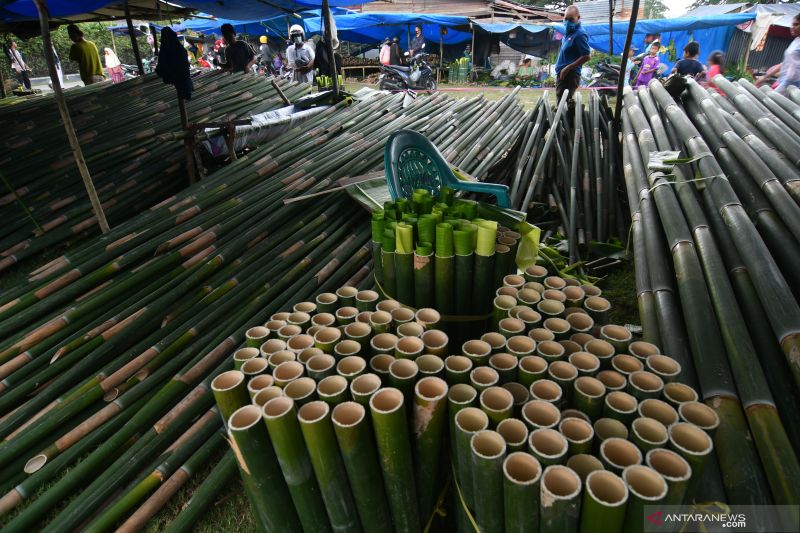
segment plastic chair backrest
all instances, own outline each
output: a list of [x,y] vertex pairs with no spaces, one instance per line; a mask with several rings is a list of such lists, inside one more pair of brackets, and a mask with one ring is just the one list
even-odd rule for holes
[[386,144],[384,152],[384,162],[387,184],[393,201],[399,197],[409,198],[415,189],[425,189],[435,196],[443,186],[453,189],[493,195],[497,198],[497,206],[509,208],[508,187],[504,185],[458,180],[447,162],[434,144],[421,134],[412,130],[400,130],[391,134]]

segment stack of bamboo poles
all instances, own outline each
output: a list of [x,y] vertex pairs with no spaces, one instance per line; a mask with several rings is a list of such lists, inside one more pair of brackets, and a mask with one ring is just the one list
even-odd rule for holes
[[[589,245],[594,241],[606,241],[614,237],[626,242],[628,229],[624,214],[626,201],[621,181],[616,178],[621,163],[614,139],[616,134],[611,110],[595,90],[576,95],[574,109],[568,108],[565,96],[553,112],[546,93],[528,116],[518,142],[513,163],[499,180],[509,185],[512,206],[529,213],[529,220],[543,229],[546,238],[556,233],[567,237],[569,245],[569,261],[574,263],[589,255]],[[584,105],[583,97],[587,93],[589,101]]]
[[[353,216],[355,205],[340,193],[319,198],[313,203],[283,203],[289,198],[326,190],[341,177],[365,174],[381,166],[385,140],[396,129],[429,127],[431,113],[440,112],[444,119],[440,128],[428,131],[432,141],[449,145],[473,134],[487,105],[483,100],[455,101],[442,96],[422,99],[403,110],[401,95],[381,96],[351,105],[343,101],[181,192],[105,235],[88,241],[33,271],[25,282],[5,292],[0,299],[0,434],[5,440],[0,446],[0,512],[8,516],[7,531],[24,531],[46,520],[51,530],[71,530],[95,518],[101,528],[138,507],[127,528],[136,529],[166,502],[162,495],[174,490],[218,449],[209,389],[212,377],[229,366],[228,354],[244,341],[246,326],[263,322],[282,307],[349,282],[360,287],[370,287],[371,233],[367,215]],[[234,464],[227,458],[212,473],[215,479],[230,472]],[[167,473],[178,474],[146,501]],[[207,440],[211,443],[190,454],[184,444],[195,446]],[[184,521],[188,525],[199,515],[194,505]],[[483,164],[486,156],[474,158],[473,165]],[[200,491],[197,502],[212,490]],[[60,506],[57,517],[48,513]]]
[[394,300],[380,300],[376,291],[346,287],[272,316],[268,323],[248,330],[247,346],[235,352],[228,369],[210,383],[260,530],[330,530],[413,531],[428,530],[441,514],[460,531],[642,531],[645,505],[690,503],[702,493],[703,470],[710,459],[720,419],[712,408],[698,401],[698,393],[682,381],[681,365],[649,342],[634,341],[628,329],[605,323],[611,306],[597,287],[552,276],[541,266],[529,268],[524,276],[508,275],[494,297],[494,331],[456,347],[438,326],[441,315],[431,307],[413,311]]
[[[159,134],[180,131],[181,125],[174,89],[153,75],[113,85],[67,91],[66,96],[93,180],[108,219],[113,226],[156,204],[187,185],[184,148],[181,143],[159,141]],[[66,242],[75,242],[84,236],[97,231],[97,223],[65,137],[53,98],[37,98],[0,111],[0,127],[15,134],[5,142],[5,155],[1,162],[4,194],[0,199],[0,214],[7,222],[0,232],[0,272],[28,257]],[[196,76],[194,97],[187,105],[188,121],[198,123],[240,118],[284,105],[277,91],[262,78],[213,72]],[[290,99],[298,98],[309,90],[306,85],[283,83],[282,89]]]
[[[743,79],[734,84],[720,76],[713,80],[722,93],[691,82],[679,103],[659,84],[624,94],[623,139],[625,180],[631,209],[638,299],[645,339],[664,347],[684,368],[686,382],[700,389],[704,401],[714,409],[722,422],[715,438],[716,454],[723,479],[717,498],[744,504],[798,504],[800,500],[800,424],[798,420],[800,372],[800,319],[798,267],[800,263],[800,208],[798,201],[800,138],[800,109],[797,102],[768,90],[760,91]],[[653,152],[674,151],[684,154],[680,159],[655,160]]]

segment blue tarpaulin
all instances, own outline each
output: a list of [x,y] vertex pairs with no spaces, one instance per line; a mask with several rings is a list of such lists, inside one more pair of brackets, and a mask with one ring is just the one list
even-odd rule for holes
[[[475,27],[481,31],[494,35],[502,42],[513,49],[529,55],[540,57],[546,57],[550,51],[557,50],[558,44],[551,44],[552,27],[548,25],[542,25],[511,23],[490,23],[478,21],[474,21]],[[476,43],[476,48],[480,48]]]
[[[257,0],[175,0],[180,5],[193,8],[218,17],[225,17],[241,21],[263,20],[292,12],[307,10],[320,9],[322,5],[322,0],[271,0],[267,1]],[[371,0],[356,2],[352,0],[329,0],[329,6],[334,7],[341,7],[350,6],[356,3],[366,3]]]
[[[48,0],[47,5],[51,17],[56,18],[86,13],[100,9],[110,4],[119,3],[118,0]],[[0,6],[0,17],[7,22],[26,20],[38,19],[38,11],[33,0],[15,0],[3,2]]]

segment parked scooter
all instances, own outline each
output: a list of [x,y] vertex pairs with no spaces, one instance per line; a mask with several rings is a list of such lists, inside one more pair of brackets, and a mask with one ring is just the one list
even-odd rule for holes
[[586,85],[589,87],[612,87],[615,89],[601,89],[600,92],[606,92],[609,94],[615,94],[620,74],[620,69],[619,65],[613,64],[608,61],[608,59],[603,59],[595,65],[591,81]]
[[421,53],[412,57],[409,66],[391,65],[382,65],[379,81],[379,89],[384,90],[396,91],[413,90],[423,90],[433,92],[437,89],[434,72],[432,68],[425,59],[429,54],[425,53]]

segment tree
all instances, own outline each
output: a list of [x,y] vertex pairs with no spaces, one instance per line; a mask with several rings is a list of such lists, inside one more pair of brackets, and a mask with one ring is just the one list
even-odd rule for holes
[[665,18],[666,12],[668,11],[668,7],[666,5],[662,0],[645,0],[644,7],[644,19],[658,19]]

